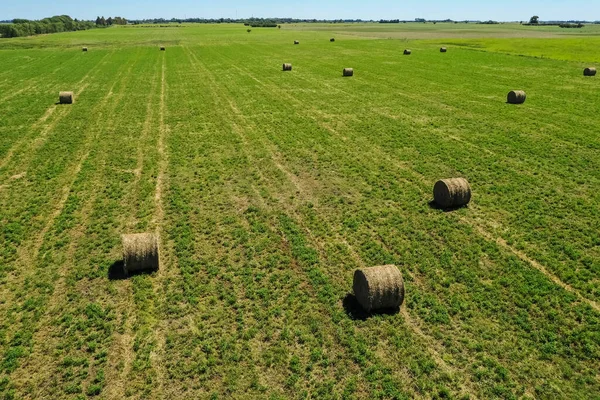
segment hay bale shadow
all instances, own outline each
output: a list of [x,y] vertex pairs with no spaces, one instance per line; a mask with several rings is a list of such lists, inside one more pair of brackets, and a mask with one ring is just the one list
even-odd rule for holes
[[357,320],[364,321],[376,315],[393,315],[399,313],[399,308],[387,309],[370,312],[366,312],[359,303],[355,295],[353,294],[347,294],[342,303],[346,313],[352,320]]
[[108,273],[108,279],[112,281],[126,280],[134,276],[141,275],[149,275],[157,271],[151,270],[131,272],[128,274],[125,273],[124,266],[124,260],[118,260],[112,264],[109,268]]
[[441,206],[436,203],[435,200],[431,200],[428,204],[431,209],[438,210],[445,212],[452,212],[463,208],[467,208],[468,206],[469,205],[464,205],[455,207],[451,207],[447,208]]
[[124,264],[123,260],[119,260],[115,262],[109,267],[108,274],[109,281],[110,280],[124,280],[128,277],[124,270]]

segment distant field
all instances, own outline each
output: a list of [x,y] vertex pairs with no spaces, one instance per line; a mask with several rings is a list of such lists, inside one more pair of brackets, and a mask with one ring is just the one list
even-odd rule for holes
[[351,24],[292,24],[282,26],[287,30],[310,31],[328,31],[360,37],[372,38],[421,39],[476,38],[555,38],[600,36],[600,25],[596,24],[588,25],[580,29],[568,29],[555,26],[525,26],[515,23],[491,24],[459,23],[405,23],[393,24],[353,23]]
[[[518,25],[412,24],[306,25],[248,29],[242,26],[123,27],[0,41],[0,398],[101,399],[267,398],[363,399],[457,398],[600,399],[600,96],[600,76],[585,79],[582,69],[599,61],[600,29],[529,28]],[[355,268],[395,263],[405,276],[406,300],[398,314],[364,315],[350,293]],[[119,273],[121,253],[120,233],[158,231],[161,237],[161,269],[157,273],[124,279]],[[470,207],[446,213],[429,205],[437,178],[466,176],[474,190]],[[527,102],[519,106],[505,104],[507,92],[514,88],[527,91]],[[59,90],[74,90],[75,105],[56,105]],[[355,77],[341,78],[343,67],[354,67]],[[281,72],[283,62],[293,63],[293,72]]]

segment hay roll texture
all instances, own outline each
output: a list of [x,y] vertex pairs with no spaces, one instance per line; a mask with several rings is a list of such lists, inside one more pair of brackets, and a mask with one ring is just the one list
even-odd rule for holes
[[409,49],[405,49],[404,51],[404,55],[411,55],[412,51]]
[[441,53],[445,53],[447,52],[447,48],[445,47],[441,47],[440,50]]
[[512,90],[514,91],[510,91],[507,97],[507,102],[510,104],[523,104],[526,100],[526,95],[525,91],[519,90]]
[[597,72],[596,68],[590,67],[584,69],[584,76],[595,76]]
[[74,93],[69,91],[61,91],[63,92],[59,92],[59,103],[62,104],[73,104],[74,102]]
[[365,311],[370,312],[374,310],[391,309],[396,309],[403,303],[405,292],[403,279],[400,270],[394,265],[386,265],[356,270],[354,274],[353,288],[356,298]]
[[159,240],[158,235],[151,233],[141,233],[137,234],[130,234],[122,235],[124,271],[126,275],[133,272],[150,271],[157,271],[159,268]]
[[343,76],[345,77],[349,77],[353,76],[353,68],[344,68],[343,71]]
[[292,64],[288,63],[284,63],[283,66],[283,71],[292,71]]
[[471,199],[471,188],[468,182],[465,178],[451,178],[447,179],[439,180],[434,186],[433,194],[435,203],[441,207],[446,208],[462,207],[468,204]]

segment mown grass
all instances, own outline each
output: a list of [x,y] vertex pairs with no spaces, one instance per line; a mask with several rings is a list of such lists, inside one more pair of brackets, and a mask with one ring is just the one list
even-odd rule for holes
[[[1,62],[0,85],[7,92],[25,90],[0,104],[0,210],[0,394],[6,398],[551,398],[590,399],[600,392],[597,364],[600,354],[598,192],[597,81],[582,77],[581,62],[593,60],[596,39],[578,39],[578,51],[569,53],[573,39],[439,41],[353,40],[353,28],[342,32],[330,43],[331,30],[308,26],[246,30],[241,26],[187,26],[183,28],[120,28],[0,42]],[[349,295],[354,268],[388,263],[398,264],[406,279],[407,297],[400,314],[364,316]],[[158,273],[122,279],[118,276],[121,232],[156,230],[161,234],[162,268]],[[448,214],[429,206],[434,180],[452,176],[467,176],[475,192],[472,205]],[[528,101],[517,108],[504,103],[510,89],[526,89]],[[78,97],[74,106],[54,106],[58,90],[73,89]],[[535,48],[551,43],[552,56],[538,59]],[[341,77],[342,67],[354,67],[354,78]],[[280,71],[283,61],[295,66],[290,74]],[[454,43],[444,55],[436,50],[446,43]],[[400,55],[407,46],[414,51],[410,58]],[[167,43],[167,52],[158,52],[158,44]],[[90,46],[88,54],[80,53],[82,43]]]

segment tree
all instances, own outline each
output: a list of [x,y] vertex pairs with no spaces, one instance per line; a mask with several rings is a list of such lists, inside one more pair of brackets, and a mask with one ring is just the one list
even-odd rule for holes
[[531,16],[529,23],[532,24],[538,24],[539,22],[539,16],[533,16],[532,18]]

